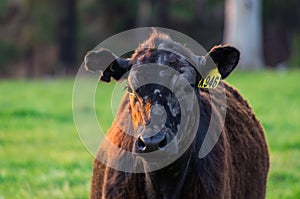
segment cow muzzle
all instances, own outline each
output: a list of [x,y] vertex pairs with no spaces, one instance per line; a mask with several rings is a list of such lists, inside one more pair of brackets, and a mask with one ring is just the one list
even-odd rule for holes
[[163,148],[167,145],[167,138],[166,133],[162,132],[160,132],[153,136],[148,137],[146,136],[139,136],[136,142],[137,152],[142,153],[146,153],[151,152],[162,149]]
[[[169,151],[168,148],[170,148],[169,144],[175,145],[178,143],[170,142],[173,140],[174,136],[174,134],[168,129],[164,129],[153,135],[147,133],[143,133],[136,138],[134,150],[137,153],[148,153],[156,151],[168,152]],[[175,147],[170,147],[173,148]]]

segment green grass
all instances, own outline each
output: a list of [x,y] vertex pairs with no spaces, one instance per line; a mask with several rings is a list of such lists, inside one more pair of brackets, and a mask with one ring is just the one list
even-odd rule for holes
[[0,158],[0,198],[10,198],[14,199],[21,198],[87,198],[92,164],[92,158],[82,146],[73,123],[71,98],[73,82],[64,80],[54,81],[50,80],[48,81],[0,81],[0,88],[1,92],[0,101]]
[[[87,151],[80,141],[72,118],[72,98],[73,80],[4,80],[0,81],[0,199],[5,198],[88,198],[93,158]],[[271,161],[271,169],[268,182],[267,199],[291,199],[300,198],[300,133],[300,86],[298,82],[300,75],[300,71],[295,70],[282,73],[270,71],[244,73],[234,72],[227,80],[233,85],[247,98],[265,129],[270,149]],[[97,94],[96,99],[97,114],[104,130],[109,128],[112,118],[110,102],[111,89],[115,86],[112,84],[101,84],[99,88],[101,94]]]

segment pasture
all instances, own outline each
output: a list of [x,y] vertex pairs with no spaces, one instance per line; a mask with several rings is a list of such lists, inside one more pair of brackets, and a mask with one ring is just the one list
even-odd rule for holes
[[[73,79],[45,79],[41,80],[0,80],[0,199],[37,198],[88,198],[93,158],[80,142],[73,120],[72,111],[72,101]],[[268,181],[267,199],[291,199],[300,198],[300,88],[299,80],[300,74],[299,70],[283,72],[268,71],[240,73],[234,71],[227,81],[236,87],[249,102],[257,116],[264,126],[270,149],[271,163],[271,168]],[[108,129],[112,121],[112,116],[110,108],[110,95],[114,84],[101,84],[98,89],[106,89],[107,95],[97,95],[95,100],[99,101],[96,105],[97,113],[103,129]]]

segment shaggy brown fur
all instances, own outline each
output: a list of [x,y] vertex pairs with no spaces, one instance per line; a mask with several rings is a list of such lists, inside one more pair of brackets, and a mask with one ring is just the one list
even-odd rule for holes
[[[203,165],[202,177],[196,174],[197,166],[192,166],[187,177],[188,181],[186,182],[182,193],[182,197],[187,198],[210,198],[214,199],[221,198],[229,198],[242,199],[240,198],[254,199],[265,198],[266,183],[269,166],[269,159],[268,150],[263,129],[247,102],[241,96],[236,89],[225,83],[227,102],[227,111],[224,129],[217,144],[207,157],[204,158],[201,162],[193,161],[193,165],[198,163]],[[91,190],[91,198],[128,198],[135,199],[146,198],[145,193],[145,174],[138,174],[124,173],[107,167],[95,158]],[[133,142],[132,138],[120,130],[119,125],[123,125],[118,122],[118,125],[114,123],[107,134],[109,140],[116,145],[125,149],[131,152]],[[120,111],[117,116],[116,120],[126,123],[129,112],[124,112]],[[203,89],[201,93],[201,99],[203,104],[209,105],[209,94]],[[129,109],[128,96],[126,95],[121,104],[120,110],[124,110]],[[101,149],[98,154],[101,155]]]

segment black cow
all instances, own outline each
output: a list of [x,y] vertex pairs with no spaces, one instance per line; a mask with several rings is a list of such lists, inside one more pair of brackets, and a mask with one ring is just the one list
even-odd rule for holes
[[[127,91],[121,103],[115,120],[107,134],[106,140],[101,145],[94,165],[91,189],[91,198],[128,198],[132,199],[143,198],[173,199],[186,198],[204,198],[219,199],[223,198],[250,199],[265,198],[266,184],[269,166],[269,159],[268,150],[263,129],[247,102],[242,98],[238,91],[223,81],[215,89],[198,88],[198,83],[205,78],[212,67],[208,60],[212,59],[222,79],[226,78],[238,64],[239,58],[239,51],[231,46],[217,46],[211,49],[206,56],[197,56],[184,46],[174,41],[167,35],[154,31],[147,41],[141,44],[129,59],[118,57],[106,49],[89,52],[85,58],[85,66],[92,70],[100,69],[102,58],[110,58],[114,60],[102,73],[100,79],[106,82],[110,82],[111,78],[118,80],[125,77],[127,81]],[[199,157],[199,153],[209,131],[212,139],[217,136],[217,140],[211,151],[204,157]],[[138,172],[121,171],[117,168],[108,166],[113,164],[117,167],[127,161],[126,157],[130,157],[137,163],[130,166],[140,168]],[[226,115],[224,127],[222,123],[222,110],[224,103],[219,97],[223,92],[226,99]],[[122,150],[113,150],[112,145]],[[214,124],[210,130],[210,123]],[[184,101],[189,103],[179,104]],[[215,133],[220,130],[220,135]],[[181,125],[184,121],[187,125]]]

